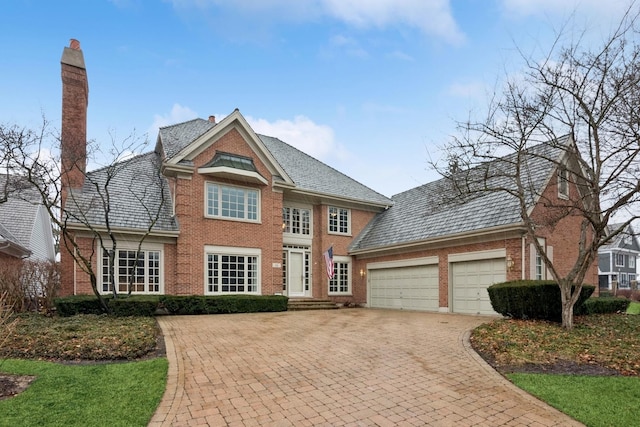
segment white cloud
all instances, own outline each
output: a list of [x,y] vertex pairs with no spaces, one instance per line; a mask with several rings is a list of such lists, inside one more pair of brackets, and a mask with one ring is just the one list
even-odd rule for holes
[[340,35],[332,36],[330,40],[331,45],[340,49],[344,50],[348,55],[360,58],[367,58],[369,55],[367,51],[363,48],[362,48],[357,40],[353,38]]
[[465,37],[458,27],[451,13],[450,0],[312,0],[302,1],[280,0],[236,0],[232,2],[224,0],[170,0],[176,10],[185,11],[196,9],[201,12],[214,8],[248,16],[259,17],[263,20],[284,21],[314,21],[327,16],[351,26],[363,29],[375,28],[384,29],[395,26],[411,27],[422,31],[424,34],[441,38],[452,44],[459,44],[464,41]]
[[619,16],[629,5],[629,0],[538,0],[501,0],[504,11],[508,14],[520,17],[535,16],[540,16],[549,18],[555,15],[559,15],[564,19],[568,18],[572,13],[598,19],[608,19],[615,16]]
[[449,0],[322,0],[326,11],[329,15],[351,25],[361,28],[384,28],[396,25],[407,25],[419,29],[426,34],[443,38],[452,44],[459,44],[464,40],[464,36],[459,29],[452,15]]
[[334,133],[332,128],[326,125],[321,125],[317,124],[307,117],[302,115],[297,115],[293,120],[279,119],[274,122],[270,122],[265,119],[258,119],[247,116],[246,118],[252,128],[258,133],[278,138],[315,158],[325,161],[331,158],[343,159],[348,156],[345,150],[336,143]]
[[149,139],[153,141],[156,137],[159,128],[162,127],[179,123],[199,117],[197,113],[189,108],[176,103],[168,114],[162,115],[154,114],[154,120],[148,131]]
[[388,56],[390,58],[394,59],[398,59],[404,61],[414,62],[415,60],[413,57],[408,54],[401,51],[395,51],[391,52]]

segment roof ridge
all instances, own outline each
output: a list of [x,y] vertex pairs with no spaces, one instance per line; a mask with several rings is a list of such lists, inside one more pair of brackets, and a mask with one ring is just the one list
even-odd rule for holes
[[181,122],[168,125],[159,127],[158,129],[160,130],[178,126],[183,125],[190,122],[201,121],[205,121],[207,120],[197,117],[196,118],[188,120]]
[[119,166],[133,161],[141,157],[146,156],[153,154],[158,155],[158,153],[154,150],[146,152],[137,154],[131,157],[116,161],[113,161],[112,163],[90,171],[87,171],[85,175],[101,172],[109,168],[117,165]]
[[277,137],[256,133],[260,137],[265,137],[269,138],[274,139],[304,155],[304,156],[329,168],[333,171],[350,180],[358,184],[368,188],[376,194],[385,198],[391,201],[391,198],[382,194],[361,182],[329,165],[321,160],[314,157],[308,154],[294,146],[284,141]]

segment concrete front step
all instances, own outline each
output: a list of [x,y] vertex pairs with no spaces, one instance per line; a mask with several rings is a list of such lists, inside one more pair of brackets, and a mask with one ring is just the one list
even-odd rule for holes
[[337,309],[340,307],[333,302],[329,300],[325,299],[289,299],[288,304],[288,310],[292,311],[299,310],[316,310]]

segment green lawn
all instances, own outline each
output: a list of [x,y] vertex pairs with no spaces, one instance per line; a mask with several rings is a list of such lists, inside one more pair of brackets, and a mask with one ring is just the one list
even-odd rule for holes
[[639,315],[640,313],[640,302],[631,302],[627,310],[627,314],[632,314]]
[[0,401],[0,426],[127,426],[146,426],[160,401],[165,387],[168,364],[166,358],[158,358],[150,360],[133,362],[83,365],[67,365],[49,362],[11,359],[0,362],[0,371],[25,375],[33,375],[38,378],[22,393],[12,398]]
[[640,378],[636,377],[579,376],[563,375],[531,374],[508,374],[507,377],[519,387],[536,396],[547,403],[590,427],[605,426],[626,426],[637,425],[640,421]]

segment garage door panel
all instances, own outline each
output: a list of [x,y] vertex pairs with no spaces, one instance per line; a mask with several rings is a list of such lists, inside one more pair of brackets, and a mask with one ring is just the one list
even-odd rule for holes
[[391,268],[371,270],[369,275],[370,287],[370,307],[401,309],[437,311],[439,306],[438,275],[437,265]]
[[496,258],[498,259],[458,262],[452,264],[452,293],[453,311],[458,313],[481,314],[497,314],[492,308],[488,294],[487,287],[495,283],[506,281],[505,262],[505,258]]

